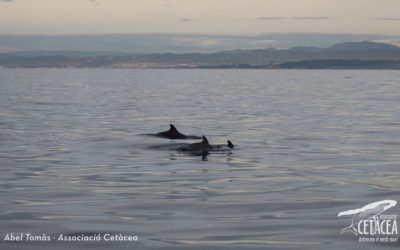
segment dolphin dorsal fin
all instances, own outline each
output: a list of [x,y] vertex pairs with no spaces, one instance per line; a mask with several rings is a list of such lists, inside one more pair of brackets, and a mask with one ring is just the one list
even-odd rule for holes
[[209,145],[208,139],[204,136],[202,136],[203,141],[202,142],[203,144],[208,145]]
[[173,124],[170,124],[170,131],[173,132],[178,132],[176,128]]
[[234,148],[234,144],[229,140],[226,142],[228,143],[228,147],[231,149]]

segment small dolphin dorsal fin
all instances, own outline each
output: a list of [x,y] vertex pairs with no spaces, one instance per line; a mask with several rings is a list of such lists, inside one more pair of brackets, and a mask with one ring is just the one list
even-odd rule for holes
[[170,124],[170,131],[173,132],[177,132],[177,131],[176,127],[172,124]]
[[203,141],[201,142],[204,144],[209,145],[208,139],[204,136],[202,136]]
[[233,147],[234,149],[234,144],[229,140],[226,142],[228,143],[228,147],[232,149]]

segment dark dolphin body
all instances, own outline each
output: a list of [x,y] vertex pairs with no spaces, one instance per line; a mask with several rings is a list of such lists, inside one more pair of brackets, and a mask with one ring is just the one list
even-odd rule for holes
[[191,144],[185,143],[171,143],[158,145],[154,145],[148,146],[149,149],[164,150],[172,150],[180,152],[192,152],[196,155],[196,152],[200,152],[205,150],[207,151],[218,152],[224,152],[229,151],[234,148],[234,146],[231,141],[227,140],[227,144],[224,144],[210,145],[207,138],[203,135],[203,140],[202,142],[192,143]]
[[231,149],[235,148],[231,141],[228,140],[226,145],[213,145],[209,144],[208,140],[204,135],[201,142],[193,143],[178,147],[176,150],[183,153],[196,156],[202,156],[202,160],[206,160],[208,155],[210,154],[210,152],[216,153],[217,152],[222,153],[226,153],[231,154]]
[[186,152],[195,153],[193,154],[199,153],[203,154],[205,152],[230,152],[230,150],[234,148],[234,146],[232,142],[228,140],[226,145],[213,145],[209,144],[208,139],[204,136],[201,138],[204,139],[200,142],[193,143],[178,147],[176,150],[180,152]]
[[170,130],[154,134],[146,134],[149,135],[163,138],[174,139],[202,139],[202,142],[190,143],[171,143],[167,144],[157,145],[148,146],[149,149],[164,150],[172,150],[183,153],[191,155],[202,156],[204,161],[209,153],[226,153],[231,154],[231,150],[234,146],[231,141],[227,140],[227,144],[221,144],[211,145],[208,140],[205,136],[200,137],[191,135],[185,135],[179,132],[173,124],[170,124]]
[[202,137],[190,135],[185,135],[179,132],[173,124],[170,124],[170,129],[167,131],[162,132],[155,134],[151,134],[154,136],[170,139],[199,139]]

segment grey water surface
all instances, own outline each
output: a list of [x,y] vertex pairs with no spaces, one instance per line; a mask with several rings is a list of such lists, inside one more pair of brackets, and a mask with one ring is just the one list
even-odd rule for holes
[[[361,244],[353,234],[340,234],[341,229],[351,224],[351,218],[337,218],[338,213],[384,199],[400,200],[400,71],[246,70],[139,70],[95,69],[0,69],[0,249],[291,249],[361,249],[398,248],[399,244]],[[211,154],[204,161],[198,156],[183,155],[171,150],[158,150],[154,146],[185,141],[172,141],[143,135],[167,130],[171,122],[184,134],[207,135],[211,143],[225,143],[228,138],[237,145],[232,154]],[[3,242],[4,235],[11,233],[47,234],[52,236],[111,232],[138,236],[138,241],[132,243],[33,242]],[[400,215],[399,205],[389,211]]]

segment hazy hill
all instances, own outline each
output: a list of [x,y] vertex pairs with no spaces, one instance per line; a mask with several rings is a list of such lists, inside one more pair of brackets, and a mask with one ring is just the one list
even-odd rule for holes
[[365,51],[369,50],[372,51],[376,50],[381,51],[390,51],[399,50],[400,48],[396,46],[389,44],[372,42],[364,41],[360,42],[349,42],[337,44],[332,46],[333,47],[328,48],[328,50],[337,51]]
[[[315,62],[326,60],[336,61],[335,65],[347,60],[353,62],[347,65],[354,67],[362,67],[364,61],[376,61],[369,64],[369,68],[373,67],[380,68],[380,64],[389,65],[391,60],[395,62],[400,61],[400,48],[393,45],[365,41],[361,42],[349,42],[337,44],[327,48],[309,47],[295,47],[288,49],[275,49],[271,48],[263,49],[222,51],[214,53],[185,53],[181,54],[173,53],[145,54],[120,54],[88,52],[69,52],[61,51],[47,52],[43,51],[35,52],[24,52],[5,54],[0,54],[0,66],[5,67],[131,67],[129,68],[142,67],[182,67],[187,64],[192,67],[217,66],[242,65],[243,67],[289,63],[294,62],[312,61]],[[390,68],[397,68],[396,64]]]
[[167,63],[182,64],[193,64],[200,65],[205,64],[209,65],[230,64],[241,64],[260,65],[274,63],[278,63],[309,60],[352,60],[356,59],[361,60],[400,60],[400,48],[395,46],[381,43],[365,42],[354,42],[338,44],[328,48],[304,47],[300,47],[282,50],[272,49],[244,50],[237,50],[220,52],[208,54],[150,54],[138,56],[135,58],[141,62]]
[[61,55],[69,56],[71,52],[75,51],[88,53],[89,52],[95,52],[99,53],[104,52],[108,55],[116,55],[129,53],[133,54],[138,53],[164,53],[168,52],[177,53],[191,53],[195,52],[206,53],[212,53],[224,50],[265,48],[269,47],[282,49],[297,46],[320,47],[329,47],[335,44],[351,41],[382,41],[395,42],[399,40],[400,36],[393,35],[341,34],[315,33],[277,33],[254,35],[221,35],[199,34],[164,34],[160,33],[148,34],[109,34],[85,35],[81,34],[59,35],[0,35],[0,53],[13,52],[41,51],[50,52],[67,52]]

